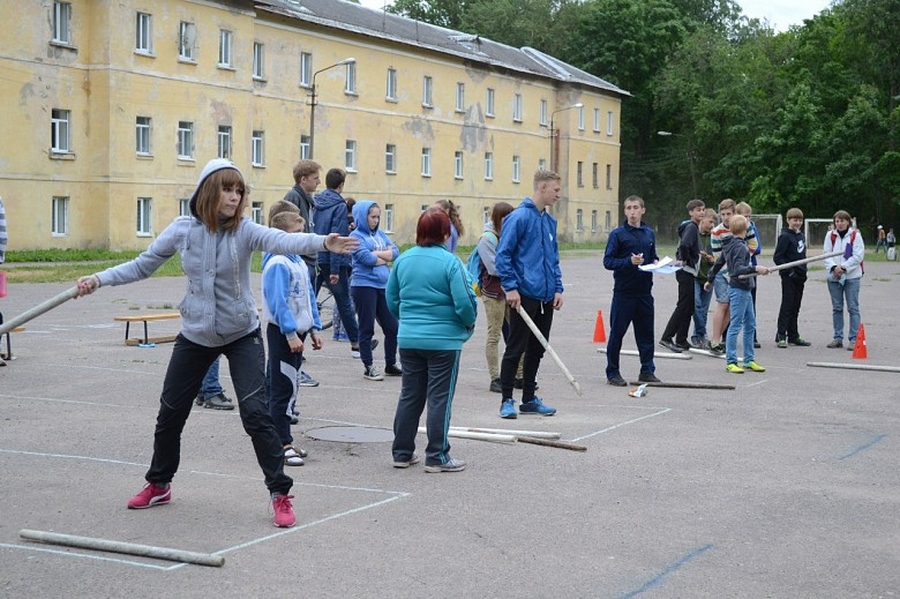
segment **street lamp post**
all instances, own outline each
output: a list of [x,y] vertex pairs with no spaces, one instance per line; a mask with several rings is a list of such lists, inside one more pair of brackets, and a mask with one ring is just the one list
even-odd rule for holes
[[573,105],[564,107],[556,110],[551,113],[550,126],[550,140],[551,144],[550,165],[550,171],[556,171],[556,156],[557,152],[556,135],[559,133],[554,131],[554,118],[557,113],[568,110],[583,107],[583,103],[580,102]]
[[[693,193],[693,198],[698,198],[698,191],[695,170],[695,162],[693,150],[689,138],[688,140],[688,149],[687,151],[689,159],[690,172],[692,181]],[[676,137],[681,137],[681,135],[669,131],[661,130],[657,131],[657,135],[665,137],[675,136]]]
[[315,109],[317,104],[316,79],[317,75],[324,71],[343,65],[352,64],[356,62],[355,58],[350,57],[316,71],[313,74],[309,93],[310,101],[310,125],[309,158],[312,159],[314,155],[315,121]]

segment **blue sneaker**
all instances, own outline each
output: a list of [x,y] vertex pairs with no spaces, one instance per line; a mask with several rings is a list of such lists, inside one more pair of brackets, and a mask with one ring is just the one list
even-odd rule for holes
[[551,416],[556,413],[556,409],[544,404],[541,398],[535,397],[530,401],[521,403],[518,410],[522,413],[527,413]]
[[517,411],[515,405],[515,401],[511,398],[507,398],[502,401],[500,411],[499,413],[501,418],[508,419],[517,419]]

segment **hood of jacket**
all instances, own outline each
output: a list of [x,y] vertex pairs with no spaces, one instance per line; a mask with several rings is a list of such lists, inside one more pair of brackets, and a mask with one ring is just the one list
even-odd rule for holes
[[367,219],[370,208],[379,204],[372,200],[360,200],[354,206],[352,212],[356,226],[356,229],[362,232],[373,233],[377,231],[378,227],[374,229],[369,228]]
[[315,210],[322,210],[329,209],[339,204],[343,205],[346,209],[346,203],[343,197],[335,190],[330,189],[326,189],[315,196],[313,203]]

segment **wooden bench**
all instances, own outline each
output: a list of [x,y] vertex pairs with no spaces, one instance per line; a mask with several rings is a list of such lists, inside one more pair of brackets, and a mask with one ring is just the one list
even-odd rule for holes
[[[157,343],[173,342],[177,335],[169,335],[157,337],[149,337],[148,332],[148,322],[152,321],[156,321],[177,319],[181,317],[180,313],[165,313],[119,316],[114,317],[114,321],[121,322],[125,322],[125,343],[130,346]],[[137,338],[129,338],[130,326],[134,322],[142,322],[144,331],[143,339]]]

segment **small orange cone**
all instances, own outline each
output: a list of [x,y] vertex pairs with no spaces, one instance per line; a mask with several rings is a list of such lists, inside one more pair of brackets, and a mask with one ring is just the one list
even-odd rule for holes
[[598,310],[595,326],[593,338],[593,343],[603,343],[607,341],[604,325],[603,321],[602,310]]
[[854,349],[852,356],[853,359],[867,359],[867,354],[866,339],[864,325],[860,323]]

